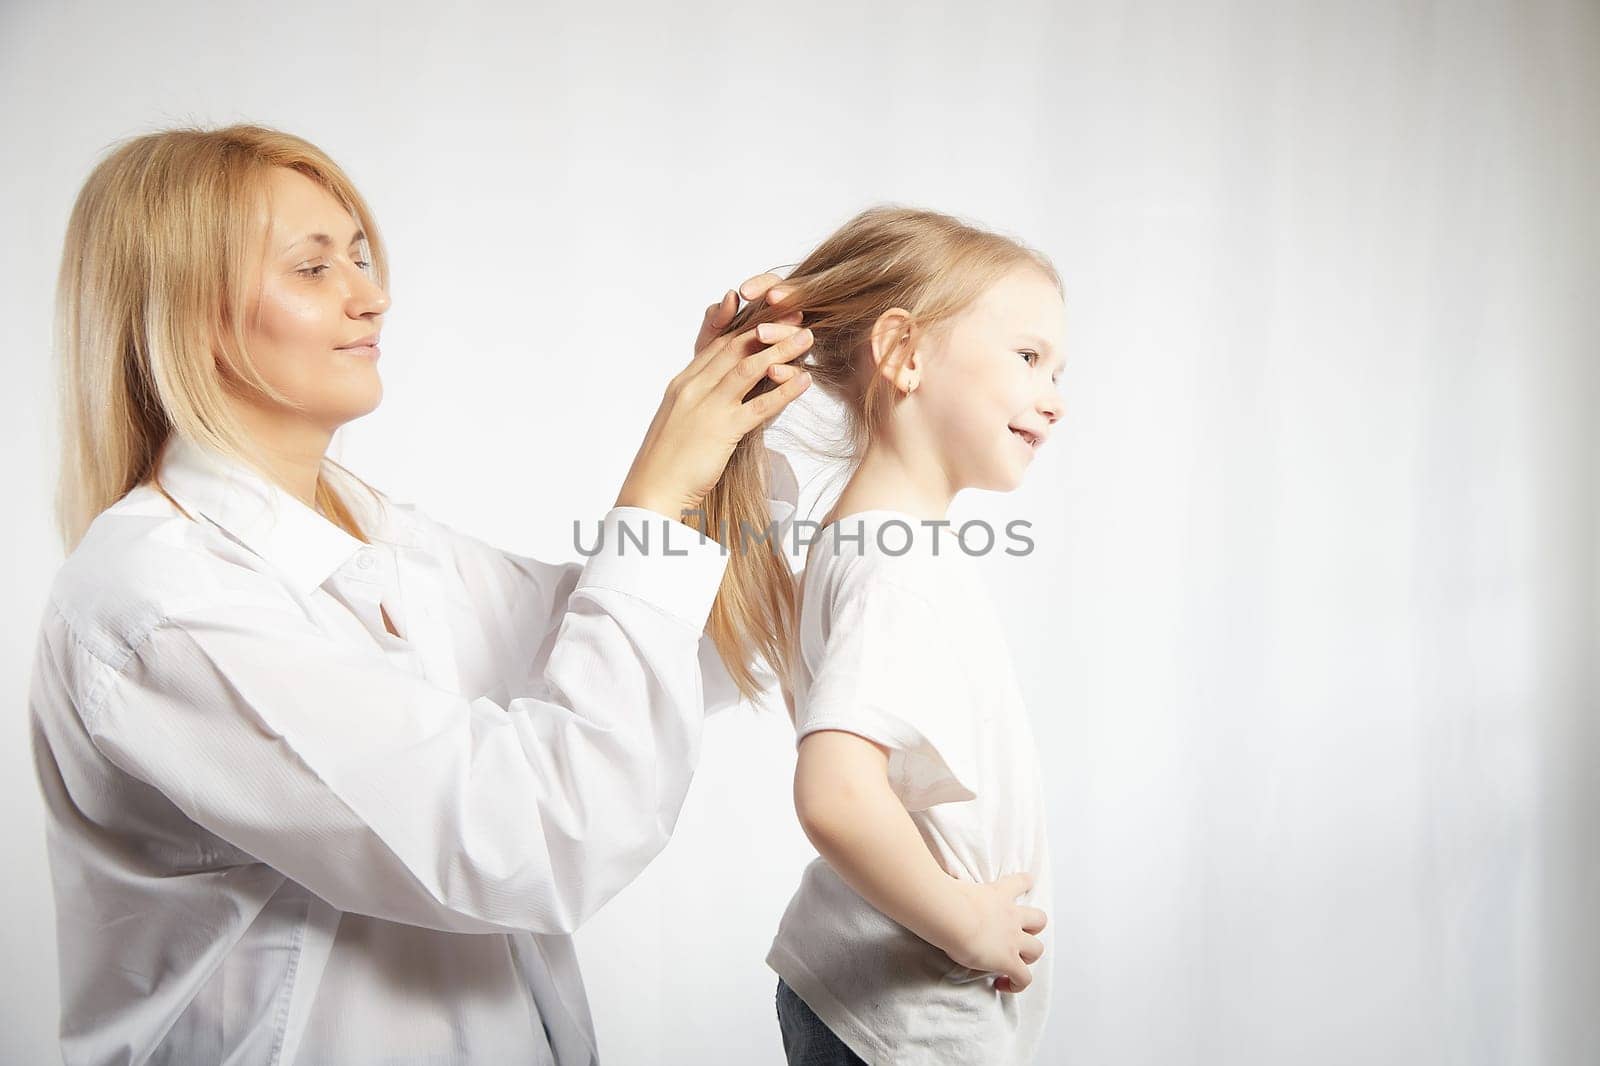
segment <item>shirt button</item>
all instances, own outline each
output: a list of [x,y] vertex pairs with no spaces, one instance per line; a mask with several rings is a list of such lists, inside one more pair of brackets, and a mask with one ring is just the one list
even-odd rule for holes
[[367,570],[372,568],[375,564],[374,555],[370,549],[362,549],[357,558],[357,564],[360,569]]

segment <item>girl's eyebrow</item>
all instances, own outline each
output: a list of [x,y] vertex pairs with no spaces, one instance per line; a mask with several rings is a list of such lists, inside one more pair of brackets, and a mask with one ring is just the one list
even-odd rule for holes
[[1059,365],[1065,360],[1055,359],[1055,353],[1051,345],[1041,337],[1030,333],[1025,333],[1020,335],[1019,339],[1024,343],[1030,344],[1037,348],[1054,363]]
[[[307,241],[313,242],[325,247],[333,245],[335,241],[328,235],[320,232],[305,235],[286,246],[281,254],[286,254]],[[366,239],[364,231],[358,229],[351,239],[350,244],[354,245]]]

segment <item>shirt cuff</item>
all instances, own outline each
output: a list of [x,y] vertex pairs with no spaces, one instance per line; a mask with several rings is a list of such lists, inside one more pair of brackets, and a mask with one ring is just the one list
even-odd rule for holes
[[602,520],[597,541],[583,546],[590,553],[576,587],[597,587],[620,591],[649,602],[702,632],[729,562],[722,545],[691,527],[648,508],[621,505],[608,512]]

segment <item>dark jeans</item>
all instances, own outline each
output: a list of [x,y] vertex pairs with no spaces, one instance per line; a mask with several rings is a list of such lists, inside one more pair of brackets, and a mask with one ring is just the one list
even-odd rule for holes
[[776,1006],[785,1055],[789,1066],[865,1066],[864,1061],[852,1052],[816,1015],[809,1007],[781,978],[777,985]]

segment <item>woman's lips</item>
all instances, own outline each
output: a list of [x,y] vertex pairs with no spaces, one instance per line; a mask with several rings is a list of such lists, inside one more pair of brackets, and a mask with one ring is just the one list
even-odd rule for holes
[[338,348],[337,350],[376,361],[381,354],[381,350],[377,344]]

